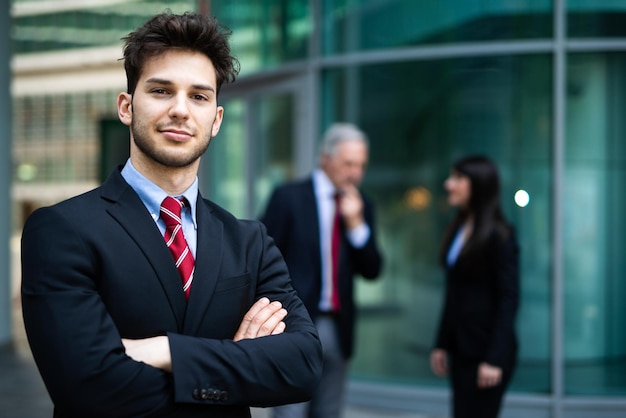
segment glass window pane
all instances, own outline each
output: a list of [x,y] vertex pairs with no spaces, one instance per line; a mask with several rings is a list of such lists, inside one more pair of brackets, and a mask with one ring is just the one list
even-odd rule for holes
[[[551,60],[549,56],[467,59],[376,65],[356,69],[331,71],[325,74],[324,123],[356,114],[356,120],[371,137],[371,157],[364,187],[377,204],[381,242],[386,258],[384,276],[376,283],[358,282],[359,312],[357,353],[352,366],[353,378],[374,381],[407,382],[428,385],[446,385],[445,381],[434,377],[429,368],[428,359],[440,313],[443,290],[443,273],[437,261],[440,238],[453,213],[447,207],[442,184],[454,159],[470,153],[486,153],[498,163],[502,177],[503,208],[516,228],[521,248],[521,307],[518,317],[518,332],[521,344],[519,365],[513,384],[516,389],[546,393],[550,387],[550,302],[551,242],[550,238],[551,126]],[[530,193],[530,204],[522,209],[514,204],[513,195],[520,188]],[[355,101],[343,102],[349,89],[356,89]]]
[[527,0],[508,2],[495,0],[478,2],[474,1],[443,0],[437,1],[394,0],[390,1],[366,0],[324,1],[321,31],[323,53],[327,55],[354,51],[427,44],[512,39],[529,39],[546,38],[552,36],[552,0]]
[[246,217],[247,211],[246,160],[247,154],[245,125],[246,109],[244,100],[230,100],[220,104],[224,107],[224,114],[220,132],[212,140],[209,148],[203,158],[207,162],[201,164],[199,176],[200,187],[205,196],[228,210],[238,217]]
[[253,216],[258,217],[265,208],[270,194],[275,186],[293,178],[294,173],[293,142],[294,98],[290,92],[273,96],[268,96],[255,100],[256,118],[254,131],[255,164],[254,162],[255,172],[253,176],[254,198]]
[[98,168],[100,137],[99,127],[102,120],[113,118],[117,119],[116,113],[115,97],[109,92],[86,92],[58,95],[14,97],[14,116],[17,121],[13,139],[14,180],[19,183],[86,182],[100,181],[100,173]]
[[568,14],[568,21],[567,25],[569,37],[622,37],[626,36],[626,26],[624,22],[626,19],[626,3],[622,0],[567,0]]
[[211,14],[215,16],[232,30],[231,46],[240,61],[242,74],[260,70],[265,68],[274,67],[278,64],[305,58],[308,53],[308,45],[312,29],[312,24],[308,1],[263,0],[263,1],[240,0],[224,2],[211,1]]
[[273,95],[269,94],[245,100],[229,100],[224,103],[224,119],[219,133],[212,141],[211,145],[204,158],[208,161],[202,165],[200,177],[203,181],[203,191],[206,196],[241,218],[256,218],[264,208],[270,193],[276,185],[292,178],[294,173],[293,164],[293,120],[294,98],[291,92]]
[[[116,2],[108,6],[102,2],[96,2],[92,5],[66,2],[14,2],[12,13],[13,17],[11,35],[14,53],[46,52],[66,49],[121,45],[121,38],[141,25],[152,16],[163,11],[165,7],[161,0],[142,0],[144,1]],[[176,14],[196,9],[196,0],[179,0],[166,6]],[[45,3],[47,7],[41,7]]]
[[626,208],[626,146],[624,139],[626,124],[622,114],[626,104],[623,92],[626,85],[626,53],[572,55],[568,57],[567,124],[564,189],[564,252],[565,322],[564,326],[565,382],[567,394],[623,394],[626,389],[626,331],[623,326],[626,310],[623,297],[626,293],[626,263],[623,253],[626,242],[624,235],[624,212]]

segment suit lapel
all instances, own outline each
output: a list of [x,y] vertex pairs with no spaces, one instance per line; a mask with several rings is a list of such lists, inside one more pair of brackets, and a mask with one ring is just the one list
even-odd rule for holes
[[212,215],[210,206],[199,195],[196,214],[198,225],[196,259],[194,278],[188,302],[186,317],[183,330],[185,334],[194,335],[201,326],[203,321],[206,317],[206,312],[211,303],[220,272],[221,260],[222,260],[223,224]]
[[315,249],[315,266],[321,266],[320,226],[319,221],[319,212],[312,177],[304,183],[305,187],[303,188],[302,201],[303,206],[301,212],[302,214],[301,219],[306,220],[304,224],[308,230],[304,236],[313,241],[313,245],[310,247]]
[[179,330],[183,326],[185,315],[186,303],[182,289],[179,275],[174,263],[161,234],[140,198],[124,180],[119,171],[115,171],[102,187],[102,197],[112,202],[107,211],[118,222],[141,249],[147,259],[152,266],[160,284],[167,296],[171,309],[175,316]]

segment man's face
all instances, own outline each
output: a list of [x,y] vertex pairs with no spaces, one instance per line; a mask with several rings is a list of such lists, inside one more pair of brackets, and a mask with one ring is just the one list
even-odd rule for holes
[[199,158],[208,148],[211,138],[218,133],[222,120],[223,108],[217,105],[217,89],[215,69],[209,58],[200,53],[180,50],[170,50],[146,61],[133,96],[123,92],[118,98],[118,112],[121,121],[131,127],[131,155],[140,164],[154,164],[170,168],[186,167],[199,162]]
[[337,189],[345,189],[352,186],[356,187],[360,184],[365,173],[368,159],[368,149],[365,143],[359,140],[351,140],[339,143],[336,150],[335,154],[331,155],[326,154],[321,156],[321,167]]

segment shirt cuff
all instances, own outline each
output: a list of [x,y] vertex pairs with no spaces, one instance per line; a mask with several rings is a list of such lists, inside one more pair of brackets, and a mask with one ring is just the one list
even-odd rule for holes
[[369,226],[365,223],[364,223],[352,230],[348,231],[347,236],[349,240],[353,247],[357,248],[361,248],[365,246],[365,245],[369,239],[371,232]]

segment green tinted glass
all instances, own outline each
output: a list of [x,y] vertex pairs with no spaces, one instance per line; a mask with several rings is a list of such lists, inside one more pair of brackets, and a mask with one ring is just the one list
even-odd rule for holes
[[[362,311],[358,324],[357,354],[352,368],[354,377],[365,380],[415,383],[421,385],[446,385],[445,380],[435,378],[429,368],[428,359],[440,313],[443,290],[443,272],[438,263],[439,244],[445,227],[453,214],[446,204],[443,183],[454,159],[472,153],[484,153],[499,165],[502,181],[502,202],[506,215],[517,228],[521,251],[521,309],[518,316],[518,332],[521,345],[519,366],[513,384],[518,389],[544,393],[550,390],[551,246],[550,230],[551,208],[551,56],[530,56],[448,60],[364,66],[358,69],[332,71],[325,74],[324,103],[326,121],[348,117],[353,114],[370,137],[371,157],[364,185],[377,204],[381,244],[386,258],[384,277],[374,283],[359,282],[357,290]],[[513,199],[519,189],[529,192],[531,202],[525,207],[518,206]],[[358,97],[359,101],[345,100],[346,96]]]
[[568,35],[572,37],[590,37],[594,38],[601,37],[625,37],[626,35],[626,2],[619,0],[567,0],[567,21]]
[[502,1],[461,1],[451,0],[429,1],[401,0],[382,2],[375,0],[341,0],[324,2],[321,35],[323,53],[327,55],[355,51],[440,43],[489,41],[511,39],[529,39],[546,38],[552,36],[552,0],[529,0],[512,2]]
[[624,325],[626,310],[623,297],[626,293],[626,260],[622,253],[626,245],[624,213],[626,209],[626,143],[624,139],[626,124],[623,115],[626,102],[622,87],[626,82],[626,53],[597,54],[572,55],[568,57],[568,83],[563,202],[564,284],[564,355],[566,392],[572,394],[586,394],[623,395],[626,390],[626,332]]

